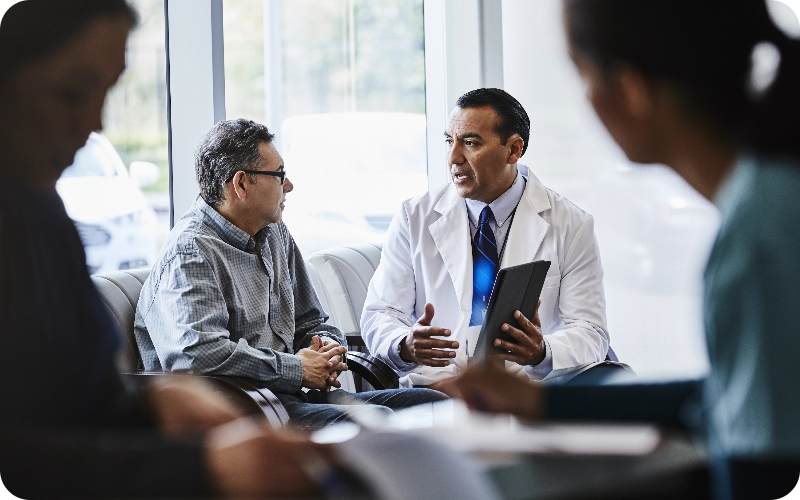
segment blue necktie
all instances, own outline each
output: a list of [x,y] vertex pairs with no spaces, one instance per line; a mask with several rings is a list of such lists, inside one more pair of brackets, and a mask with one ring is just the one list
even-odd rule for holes
[[470,321],[470,326],[483,324],[488,303],[498,270],[499,264],[497,244],[489,222],[495,220],[492,211],[488,205],[481,212],[477,231],[472,241],[473,267],[473,287],[472,310]]

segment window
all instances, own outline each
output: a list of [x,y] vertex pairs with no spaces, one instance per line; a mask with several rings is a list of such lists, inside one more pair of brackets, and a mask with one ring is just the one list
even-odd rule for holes
[[166,104],[166,79],[164,37],[164,0],[130,0],[140,15],[140,24],[128,41],[127,69],[108,96],[104,112],[104,129],[102,134],[92,134],[85,147],[77,153],[73,165],[66,169],[56,185],[71,218],[75,221],[83,240],[87,255],[87,264],[92,274],[152,265],[159,249],[169,231],[169,209]]
[[242,117],[265,123],[277,136],[276,143],[284,158],[288,175],[296,189],[288,195],[284,219],[304,255],[342,243],[381,242],[395,211],[403,200],[427,191],[424,52],[422,0],[225,0],[223,17],[225,38],[226,118],[230,119]]

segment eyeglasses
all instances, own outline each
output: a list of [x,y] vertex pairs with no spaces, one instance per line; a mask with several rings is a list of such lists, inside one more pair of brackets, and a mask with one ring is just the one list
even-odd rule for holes
[[[237,170],[238,173],[240,171],[249,174],[259,174],[280,177],[280,184],[283,185],[285,181],[286,176],[286,172],[282,170],[276,171],[266,171],[244,170]],[[231,181],[234,178],[232,177],[226,181],[226,183]]]

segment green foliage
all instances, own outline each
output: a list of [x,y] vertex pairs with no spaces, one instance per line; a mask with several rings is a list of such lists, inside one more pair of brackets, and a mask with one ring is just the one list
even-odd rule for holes
[[351,111],[424,112],[424,49],[422,0],[342,0],[336,1],[294,0],[283,3],[284,91],[284,117],[302,114]]
[[[292,0],[281,2],[281,15],[283,94],[283,117],[318,113],[360,111],[425,113],[424,37],[422,7],[422,0]],[[226,91],[227,118],[246,117],[263,123],[265,114],[264,18],[262,0],[226,0],[224,4]]]

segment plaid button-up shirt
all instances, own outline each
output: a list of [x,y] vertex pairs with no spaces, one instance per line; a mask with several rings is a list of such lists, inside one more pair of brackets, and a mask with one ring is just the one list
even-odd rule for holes
[[135,335],[146,370],[185,370],[194,373],[241,376],[266,382],[271,391],[294,392],[300,389],[302,380],[302,364],[295,352],[310,345],[313,335],[319,335],[346,345],[343,333],[335,327],[324,323],[328,318],[322,309],[298,248],[283,222],[271,224],[252,237],[228,221],[198,196],[191,209],[173,228],[141,292],[135,318]]

